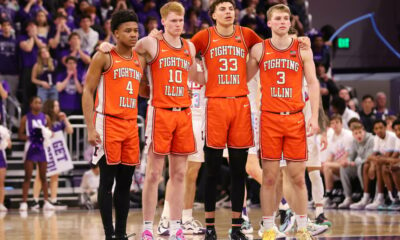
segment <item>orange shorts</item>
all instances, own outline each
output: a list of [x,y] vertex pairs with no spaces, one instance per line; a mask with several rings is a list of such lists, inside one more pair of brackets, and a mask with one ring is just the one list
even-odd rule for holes
[[206,143],[208,147],[219,149],[223,149],[227,146],[231,148],[249,148],[254,146],[254,142],[251,122],[251,112],[249,98],[245,96],[244,97],[230,98],[208,98],[206,105]]
[[195,139],[192,124],[192,113],[190,107],[180,111],[174,111],[166,109],[149,106],[147,111],[146,128],[146,153],[151,145],[154,153],[161,155],[177,154],[180,155],[189,155],[197,152]]
[[120,119],[98,113],[96,113],[95,120],[95,124],[96,130],[99,134],[101,139],[101,144],[95,147],[93,155],[93,163],[96,164],[104,154],[108,165],[122,164],[131,166],[140,164],[139,155],[139,141],[138,132],[137,119],[127,120]]
[[283,159],[290,161],[307,161],[307,150],[306,133],[304,117],[302,112],[295,113],[290,115],[281,115],[264,111],[261,112],[260,132],[260,141],[261,159],[266,160],[281,160],[283,152]]

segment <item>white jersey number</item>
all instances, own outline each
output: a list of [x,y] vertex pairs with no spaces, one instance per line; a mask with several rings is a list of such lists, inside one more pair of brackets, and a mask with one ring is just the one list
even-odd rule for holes
[[222,58],[218,60],[220,61],[218,62],[222,63],[222,66],[220,67],[220,71],[224,72],[229,70],[232,71],[236,71],[238,70],[237,63],[237,59],[233,58],[228,60],[229,59]]
[[277,79],[277,84],[281,84],[279,85],[285,84],[285,72],[281,71],[278,71],[277,74],[279,77],[278,81]]
[[130,81],[128,81],[126,89],[128,92],[128,93],[132,95],[134,92],[133,91],[132,82]]
[[168,82],[171,83],[175,82],[178,83],[182,83],[182,71],[180,70],[175,70],[175,71],[171,69],[170,68],[169,73],[170,77]]

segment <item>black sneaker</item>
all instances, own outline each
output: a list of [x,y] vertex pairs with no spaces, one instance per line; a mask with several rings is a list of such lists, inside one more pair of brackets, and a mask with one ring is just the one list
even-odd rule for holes
[[331,227],[332,223],[324,216],[324,213],[322,213],[315,219],[315,223],[319,225],[328,225],[326,226]]
[[31,210],[36,212],[40,211],[40,207],[41,209],[39,202],[34,201],[30,207]]
[[248,238],[242,233],[243,232],[239,230],[241,229],[235,231],[231,231],[233,232],[229,235],[229,239],[232,240],[248,240]]
[[206,229],[205,236],[205,238],[203,239],[208,240],[216,240],[217,238],[217,237],[216,233],[215,228],[208,228],[210,229]]

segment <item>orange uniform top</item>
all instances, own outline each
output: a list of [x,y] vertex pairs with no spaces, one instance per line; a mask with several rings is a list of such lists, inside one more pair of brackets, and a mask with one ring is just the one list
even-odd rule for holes
[[111,58],[111,66],[106,71],[102,73],[99,85],[97,89],[95,107],[96,112],[106,115],[110,115],[122,119],[137,119],[137,98],[139,90],[139,84],[143,74],[143,70],[136,52],[132,50],[132,57],[128,59],[121,56],[114,50],[111,50],[110,54]]
[[285,50],[279,50],[273,46],[270,39],[268,39],[263,42],[263,52],[259,63],[260,69],[261,93],[262,93],[261,108],[262,111],[277,112],[294,112],[301,111],[304,107],[304,103],[302,94],[303,80],[303,67],[298,40],[293,39],[291,45]]
[[190,67],[192,64],[192,59],[188,42],[181,38],[182,45],[183,44],[181,48],[176,48],[168,44],[168,42],[164,39],[162,40],[158,40],[157,48],[158,48],[156,56],[149,64],[149,80],[151,91],[150,99],[152,106],[161,108],[184,107],[190,107],[191,103],[191,100],[188,94],[188,75]]
[[262,41],[260,37],[253,31],[247,28],[234,25],[235,30],[233,34],[227,37],[221,36],[217,31],[215,26],[201,31],[194,36],[191,40],[195,46],[197,52],[201,52],[201,54],[205,63],[207,74],[205,97],[228,97],[243,96],[249,93],[247,86],[246,65],[248,51],[253,45]]

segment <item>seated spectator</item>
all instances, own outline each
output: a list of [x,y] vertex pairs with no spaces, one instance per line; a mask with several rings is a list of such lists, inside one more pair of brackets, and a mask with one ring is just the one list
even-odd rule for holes
[[47,13],[43,10],[39,10],[36,15],[35,18],[35,19],[37,26],[38,36],[39,36],[45,39],[48,39],[48,35],[50,30],[50,26],[49,26],[46,14]]
[[64,50],[61,54],[61,60],[65,66],[65,61],[68,56],[72,56],[78,59],[78,71],[86,72],[87,66],[91,62],[91,58],[87,52],[81,48],[81,39],[79,34],[75,32],[74,32],[72,33],[71,33],[68,39],[69,45],[69,49]]
[[81,46],[82,50],[87,52],[90,55],[88,56],[92,55],[99,40],[99,34],[91,28],[92,22],[91,18],[89,15],[85,15],[81,17],[80,22],[80,28],[74,31],[79,34],[81,41]]
[[393,115],[390,115],[386,117],[387,130],[393,132],[394,132],[394,129],[392,127],[393,122],[397,119],[397,117]]
[[316,68],[317,78],[319,79],[320,85],[320,90],[322,98],[323,106],[325,112],[328,112],[331,99],[339,94],[338,93],[338,87],[337,87],[335,82],[330,78],[327,76],[325,67],[323,64],[319,63],[320,64],[316,64]]
[[99,186],[100,177],[100,173],[98,165],[91,165],[91,169],[87,171],[83,174],[82,181],[80,187],[82,192],[81,195],[81,205],[86,207],[88,210],[95,208],[97,205],[97,190]]
[[[384,197],[384,187],[386,180],[385,181],[381,178],[387,178],[387,176],[383,177],[382,174],[383,161],[380,161],[380,156],[390,157],[394,151],[396,142],[396,135],[392,132],[386,131],[386,122],[378,119],[374,122],[373,127],[374,132],[376,135],[374,138],[374,145],[373,152],[368,158],[364,166],[363,171],[364,185],[369,186],[370,180],[377,178],[377,193],[375,194],[375,198],[373,202],[365,206],[365,209],[370,210],[377,210],[380,206],[384,205],[385,200]],[[394,198],[393,191],[391,184],[387,184],[388,189],[390,198],[392,199]]]
[[148,17],[147,17],[145,22],[144,24],[146,36],[147,34],[148,36],[153,29],[158,29],[158,21],[155,17],[150,16]]
[[41,47],[39,51],[37,58],[37,62],[34,64],[32,72],[32,82],[37,85],[37,96],[43,100],[41,101],[54,100],[58,100],[58,93],[55,87],[55,74],[56,64],[50,55],[49,50],[45,47]]
[[323,164],[323,172],[325,181],[326,195],[324,199],[324,208],[332,208],[336,206],[332,201],[332,195],[333,185],[335,178],[340,176],[340,168],[345,165],[348,161],[348,155],[353,138],[351,131],[343,127],[342,118],[339,114],[334,114],[330,119],[330,127],[335,131],[328,146],[328,157]]
[[57,77],[56,84],[56,88],[59,93],[59,97],[60,107],[67,115],[82,114],[81,103],[81,96],[83,89],[82,84],[84,76],[83,77],[83,72],[80,72],[77,67],[77,59],[69,55],[66,60],[66,70],[60,73]]
[[331,103],[333,113],[339,114],[342,116],[342,120],[343,126],[345,129],[349,129],[348,124],[349,120],[353,118],[355,118],[360,119],[359,114],[355,112],[347,107],[346,108],[345,100],[339,97],[337,97],[333,99]]
[[383,92],[378,92],[376,95],[375,100],[376,98],[376,107],[374,110],[374,114],[375,114],[377,119],[387,120],[385,119],[390,115],[395,115],[395,112],[390,109],[387,108],[387,98],[385,93]]
[[362,109],[363,110],[359,111],[360,119],[364,127],[367,132],[372,133],[373,127],[373,123],[376,119],[376,117],[374,113],[373,114],[374,104],[374,97],[368,94],[362,97],[362,101],[361,105]]
[[[340,170],[340,177],[342,185],[344,190],[345,198],[343,202],[337,207],[344,209],[351,207],[355,209],[361,204],[352,204],[352,192],[351,179],[357,177],[363,187],[362,167],[364,163],[373,150],[374,138],[371,133],[366,132],[361,122],[357,121],[359,122],[354,122],[351,126],[352,136],[353,134],[353,140],[348,154],[347,161],[343,161]],[[364,191],[363,199],[369,196],[369,193]],[[369,187],[364,188],[366,191]]]

